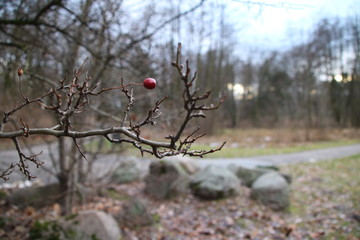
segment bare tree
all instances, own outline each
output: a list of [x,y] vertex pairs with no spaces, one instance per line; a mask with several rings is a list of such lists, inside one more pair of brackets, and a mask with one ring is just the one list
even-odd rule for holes
[[[119,84],[121,75],[125,79],[137,79],[154,72],[149,54],[145,49],[151,42],[153,37],[171,23],[191,13],[201,6],[204,1],[200,0],[184,10],[165,17],[155,14],[150,7],[145,9],[141,19],[135,22],[129,17],[131,13],[125,12],[124,1],[113,0],[99,1],[90,0],[74,1],[53,0],[48,2],[38,1],[11,1],[5,0],[2,5],[0,21],[0,45],[4,47],[0,51],[0,59],[5,61],[3,69],[4,75],[0,76],[1,96],[7,104],[0,109],[10,115],[4,117],[5,122],[14,118],[15,114],[37,111],[37,104],[54,108],[54,104],[58,104],[62,110],[66,112],[66,102],[71,100],[66,98],[71,84],[80,85],[72,88],[77,89],[83,82],[92,83],[98,83],[98,89],[109,89]],[[85,127],[83,123],[91,123],[87,128],[108,129],[110,125],[110,119],[119,119],[118,115],[122,113],[119,109],[127,107],[123,103],[130,100],[127,94],[120,96],[117,92],[122,90],[120,86],[117,90],[106,91],[89,104],[83,106],[92,108],[91,112],[76,109],[74,115],[84,117],[80,119],[69,115],[72,127],[77,129]],[[83,149],[81,138],[77,138],[70,147],[65,141],[64,134],[55,133],[58,129],[49,129],[53,132],[39,135],[57,137],[57,153],[52,153],[51,158],[57,171],[52,171],[66,192],[70,187],[70,182],[77,179],[81,180],[87,177],[78,174],[76,169],[82,169],[78,165],[83,154],[76,149]],[[71,101],[73,105],[82,101],[88,101],[96,97],[91,94],[95,92],[87,86],[81,86],[82,90],[77,90]],[[139,91],[137,99],[145,98],[137,103],[138,108],[132,108],[133,113],[146,118],[147,114],[141,110],[152,107],[145,91]],[[71,83],[67,80],[56,80],[60,77],[73,76],[73,69],[81,64],[85,58],[90,56],[88,74],[91,78],[83,73],[75,72],[76,83]],[[21,104],[13,97],[17,90],[15,70],[20,67],[27,73],[20,79],[23,83],[21,87],[24,96]],[[48,109],[46,117],[51,122],[58,122],[60,112]],[[42,125],[36,120],[22,118],[23,122],[35,129],[41,129]],[[11,124],[1,123],[6,131],[12,131]],[[16,105],[13,112],[6,108],[12,104]],[[61,103],[57,103],[57,94],[61,94]],[[92,165],[92,157],[88,157],[88,167]],[[112,112],[108,116],[101,114]],[[54,92],[49,92],[49,85]],[[151,152],[153,148],[146,148]],[[125,122],[132,117],[128,116]],[[70,150],[74,154],[68,154]],[[35,98],[29,96],[40,96]]]
[[[74,142],[80,154],[86,159],[85,155],[80,147],[76,142],[80,139],[95,136],[101,136],[113,143],[128,143],[132,145],[142,153],[148,153],[160,158],[181,154],[185,155],[201,157],[209,153],[220,150],[224,144],[219,148],[206,151],[189,150],[191,146],[201,136],[195,136],[198,128],[193,131],[186,137],[182,138],[185,130],[192,119],[202,117],[206,117],[205,112],[217,109],[221,105],[222,99],[218,104],[208,106],[200,103],[202,101],[208,99],[211,93],[199,94],[199,89],[194,89],[193,84],[196,78],[196,73],[192,74],[187,60],[185,67],[181,64],[181,46],[179,43],[176,60],[171,64],[176,68],[184,87],[183,96],[183,104],[185,111],[185,116],[176,133],[167,137],[168,142],[159,142],[143,138],[141,134],[142,127],[155,124],[155,119],[159,117],[161,104],[166,100],[166,96],[160,99],[149,109],[146,117],[137,123],[133,123],[128,117],[129,112],[135,103],[134,92],[134,86],[139,85],[135,83],[126,83],[121,78],[121,85],[107,88],[98,88],[99,83],[93,83],[90,77],[84,76],[85,72],[85,68],[84,64],[75,72],[75,76],[71,81],[61,80],[56,88],[52,88],[47,92],[38,97],[30,99],[24,95],[19,87],[23,102],[6,112],[4,112],[0,127],[0,138],[5,139],[12,139],[19,155],[19,161],[10,165],[9,168],[2,172],[0,177],[6,180],[13,170],[17,168],[30,179],[34,177],[28,170],[28,163],[30,162],[40,167],[43,163],[36,160],[36,155],[28,156],[24,154],[19,143],[18,139],[22,137],[30,137],[36,135],[45,135],[54,136],[58,138],[67,137],[71,138]],[[82,130],[73,128],[72,121],[87,110],[87,106],[91,105],[91,99],[98,97],[108,92],[119,90],[127,96],[128,102],[123,117],[117,126],[101,129],[92,129]],[[57,124],[51,127],[35,128],[31,128],[24,120],[20,119],[20,129],[16,131],[3,131],[10,118],[16,113],[21,111],[32,104],[37,104],[45,111],[53,111],[58,117]],[[118,133],[124,136],[119,139],[114,139],[110,136],[114,133]],[[19,80],[23,74],[23,70],[19,68],[18,72]]]

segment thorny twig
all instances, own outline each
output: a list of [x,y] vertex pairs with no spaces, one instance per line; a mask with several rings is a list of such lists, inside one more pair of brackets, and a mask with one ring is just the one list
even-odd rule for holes
[[204,105],[199,105],[198,101],[204,100],[209,98],[211,91],[209,91],[202,95],[196,95],[199,93],[199,89],[193,89],[193,85],[197,76],[196,71],[192,76],[190,75],[191,71],[188,60],[186,61],[186,65],[185,72],[183,66],[180,61],[181,53],[181,45],[179,42],[177,52],[176,61],[172,62],[172,66],[176,68],[184,85],[183,100],[184,106],[183,106],[186,111],[186,115],[178,131],[175,135],[171,135],[167,137],[171,142],[172,146],[175,146],[175,143],[179,140],[185,129],[187,125],[191,119],[200,117],[205,118],[206,116],[204,112],[217,109],[221,104],[224,100],[224,98],[220,99],[217,105],[212,105],[208,106]]
[[161,113],[159,110],[160,109],[160,105],[168,98],[166,97],[162,98],[164,99],[159,100],[156,102],[154,107],[149,109],[147,117],[141,122],[133,126],[132,126],[131,122],[130,125],[131,129],[138,135],[140,135],[140,128],[143,126],[150,124],[150,125],[154,125],[157,123],[153,121],[153,120],[159,117],[160,117]]
[[[0,138],[8,139],[12,139],[14,143],[19,156],[19,162],[11,164],[8,168],[0,173],[0,178],[7,180],[14,168],[18,168],[28,179],[34,178],[29,171],[27,162],[32,162],[38,167],[44,163],[36,160],[37,155],[27,156],[22,152],[17,138],[22,137],[30,137],[33,135],[40,135],[60,137],[68,137],[72,138],[77,149],[80,153],[82,157],[86,159],[86,155],[81,149],[76,139],[94,136],[101,136],[113,143],[126,143],[131,144],[141,152],[141,154],[148,153],[153,155],[158,158],[180,154],[185,155],[202,157],[207,154],[221,150],[225,142],[218,148],[212,149],[207,151],[203,150],[190,150],[191,145],[198,139],[205,135],[193,136],[198,132],[198,128],[187,136],[182,141],[181,138],[189,122],[195,118],[204,118],[207,111],[214,110],[220,106],[224,99],[220,99],[219,104],[206,106],[200,102],[209,98],[211,90],[201,95],[199,89],[194,89],[194,83],[196,79],[196,71],[192,76],[188,61],[187,60],[185,70],[180,61],[181,53],[181,44],[179,44],[177,52],[176,61],[171,64],[176,68],[184,87],[183,96],[183,107],[185,110],[185,116],[175,134],[168,136],[169,142],[160,142],[147,139],[141,136],[141,128],[147,125],[156,125],[155,119],[161,116],[160,106],[168,97],[158,100],[153,107],[149,109],[145,118],[137,123],[133,123],[128,117],[131,110],[135,103],[133,86],[142,85],[138,83],[132,83],[124,84],[124,80],[121,77],[121,85],[98,90],[99,83],[92,84],[91,79],[87,75],[82,81],[81,77],[85,71],[85,61],[78,70],[74,71],[74,78],[67,84],[65,78],[59,81],[59,85],[50,89],[48,92],[36,98],[30,99],[27,97],[23,97],[24,102],[16,106],[12,110],[3,113],[3,117],[0,126]],[[113,117],[109,114],[99,109],[95,109],[98,113],[117,121],[119,125],[101,129],[93,129],[82,131],[75,129],[71,123],[71,119],[86,111],[87,106],[94,109],[89,102],[89,97],[92,96],[96,97],[110,91],[116,90],[121,90],[126,97],[128,102],[124,111],[123,118]],[[58,121],[55,126],[43,128],[32,128],[24,121],[20,119],[21,126],[19,131],[4,132],[4,127],[10,118],[16,113],[32,103],[38,103],[43,110],[51,111],[58,116]],[[122,136],[118,138],[109,137],[117,133]]]
[[[134,105],[134,101],[135,101],[133,96],[134,92],[132,87],[130,91],[125,87],[121,89],[123,90],[122,91],[126,96],[128,100],[128,103],[126,108],[124,112],[124,116],[122,122],[121,121],[121,126],[124,126],[126,121],[127,121],[128,115],[132,106]],[[124,85],[124,80],[125,79],[121,78],[121,85],[125,86]]]
[[[39,152],[41,153],[35,155],[27,156],[23,153],[17,138],[15,137],[11,139],[13,140],[13,141],[19,156],[19,162],[14,164],[11,164],[9,168],[0,175],[1,178],[7,179],[9,179],[5,176],[9,176],[14,168],[17,167],[18,167],[21,172],[30,180],[33,178],[35,178],[35,176],[32,176],[29,170],[28,171],[29,166],[27,163],[28,161],[32,162],[38,167],[45,163],[40,161],[36,160],[36,157],[40,155],[43,152]],[[6,173],[9,172],[9,174]]]

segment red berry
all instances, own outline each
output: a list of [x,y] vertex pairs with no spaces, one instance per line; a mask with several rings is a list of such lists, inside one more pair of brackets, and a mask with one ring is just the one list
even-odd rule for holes
[[154,89],[156,86],[156,80],[153,78],[146,78],[145,80],[144,78],[143,84],[145,88],[150,89]]
[[17,73],[20,78],[23,74],[23,69],[22,68],[18,68]]

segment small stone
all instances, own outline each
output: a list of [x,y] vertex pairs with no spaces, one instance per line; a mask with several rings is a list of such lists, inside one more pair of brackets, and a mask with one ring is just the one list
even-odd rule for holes
[[110,215],[104,212],[95,210],[85,210],[87,211],[82,211],[73,219],[69,220],[65,220],[65,229],[68,229],[68,231],[75,231],[76,235],[76,239],[82,240],[95,239],[117,240],[121,239],[121,232],[115,219]]
[[149,212],[148,208],[144,201],[138,198],[134,197],[125,203],[122,210],[121,211],[116,217],[116,218],[120,224],[120,225],[125,226],[131,228],[145,226],[153,224],[153,219]]

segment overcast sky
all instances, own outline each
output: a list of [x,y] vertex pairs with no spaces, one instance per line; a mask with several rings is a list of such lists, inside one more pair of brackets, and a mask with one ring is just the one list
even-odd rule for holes
[[[232,30],[231,38],[236,38],[232,42],[236,43],[235,53],[246,55],[251,54],[256,50],[266,50],[285,49],[292,46],[297,43],[306,41],[310,30],[323,18],[343,17],[360,13],[360,0],[205,0],[203,6],[197,10],[197,14],[202,9],[209,12],[209,16],[213,16],[215,19],[212,26],[205,26],[205,28],[211,28],[214,32],[218,32],[220,25],[219,17],[223,6],[225,6],[225,22]],[[128,0],[124,2],[126,10],[134,16],[140,18],[144,17],[140,13],[151,3],[157,6],[163,6],[167,7],[172,4],[181,6],[181,11],[187,10],[198,4],[201,0],[172,0],[173,2],[166,0]],[[174,37],[176,41],[182,42],[189,47],[191,44],[187,44],[187,34]],[[192,21],[191,13],[185,17],[188,21]],[[195,22],[191,22],[199,29],[199,25]],[[183,21],[183,26],[187,26],[186,21]],[[207,43],[206,38],[202,44]],[[217,13],[213,14],[214,8]],[[159,35],[161,39],[164,36]]]
[[[228,20],[238,25],[241,41],[248,44],[259,45],[265,48],[276,48],[284,45],[287,46],[293,42],[301,39],[301,32],[306,32],[321,19],[327,17],[343,17],[349,15],[359,14],[360,10],[360,0],[265,0],[261,1],[255,0],[226,0],[226,4],[228,5],[231,12],[230,19]],[[246,10],[244,17],[244,5],[250,2],[249,6]],[[260,2],[264,4],[254,4]]]

